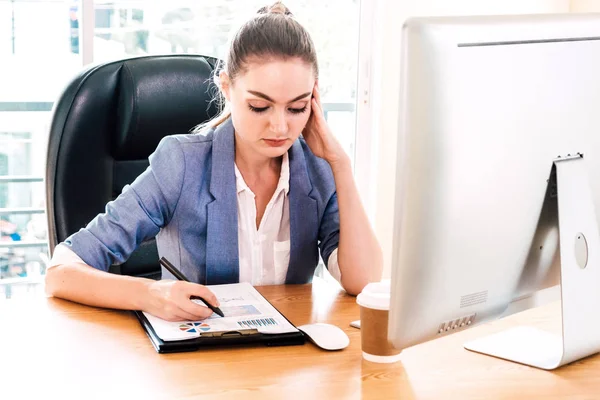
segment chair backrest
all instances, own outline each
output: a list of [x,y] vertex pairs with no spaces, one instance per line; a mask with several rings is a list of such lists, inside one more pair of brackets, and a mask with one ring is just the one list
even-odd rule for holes
[[[46,169],[46,193],[50,252],[70,235],[86,225],[98,214],[104,211],[106,203],[118,196],[125,185],[130,183],[149,166],[148,158],[163,137],[171,134],[186,133],[197,124],[207,121],[217,113],[217,105],[210,100],[216,88],[211,78],[217,62],[214,58],[190,55],[150,56],[110,62],[87,69],[70,83],[55,104],[50,128]],[[123,265],[111,268],[112,272],[138,276],[159,277],[160,271],[155,241],[149,240],[141,245]]]

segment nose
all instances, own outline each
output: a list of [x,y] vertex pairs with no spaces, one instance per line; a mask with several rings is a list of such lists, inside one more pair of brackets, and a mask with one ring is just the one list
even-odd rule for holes
[[272,132],[277,135],[283,135],[287,134],[288,128],[286,117],[284,112],[275,112],[271,118],[270,122],[271,128],[270,126]]

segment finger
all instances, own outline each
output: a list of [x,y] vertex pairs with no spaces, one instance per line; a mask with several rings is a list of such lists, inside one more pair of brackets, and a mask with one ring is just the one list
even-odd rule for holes
[[318,119],[319,121],[320,122],[325,119],[321,108],[320,105],[314,97],[312,100],[312,106],[313,110],[312,114],[314,118]]
[[209,308],[203,304],[198,304],[188,298],[187,300],[183,300],[181,304],[177,304],[183,311],[191,315],[195,320],[201,319],[205,319],[212,315],[213,311]]
[[186,317],[197,320],[198,319],[204,319],[208,317],[212,314],[212,310],[199,300],[198,303],[191,300],[191,296],[198,296],[205,300],[212,305],[219,304],[213,293],[205,287],[194,283],[178,281],[179,284],[172,287],[172,296],[173,306],[187,313]]
[[197,284],[191,284],[189,287],[190,292],[188,293],[190,297],[193,295],[198,296],[205,300],[213,306],[217,307],[220,305],[214,293],[204,286]]
[[318,86],[316,86],[314,90],[314,94],[313,96],[316,100],[320,107],[321,104],[321,100],[320,93],[318,89]]
[[316,98],[313,97],[311,101],[311,105],[313,109],[313,113],[318,112],[321,110],[319,105],[316,99]]
[[175,313],[180,320],[187,321],[196,321],[205,319],[207,317],[199,317],[199,316],[192,313],[187,312],[187,311],[182,309],[178,309]]
[[182,310],[178,307],[174,305],[167,310],[164,310],[164,312],[158,313],[156,316],[167,321],[174,322],[195,320],[196,318],[192,315]]
[[320,104],[319,99],[320,99],[318,89],[316,85],[313,88],[313,90],[311,100],[311,104],[314,109],[315,107],[314,108],[315,101],[318,106],[320,109]]

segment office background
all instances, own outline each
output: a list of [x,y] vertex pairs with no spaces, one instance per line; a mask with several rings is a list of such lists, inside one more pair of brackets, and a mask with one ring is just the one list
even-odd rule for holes
[[[42,295],[43,276],[48,258],[43,176],[45,167],[46,143],[52,106],[69,79],[87,65],[145,54],[195,53],[222,58],[230,32],[270,0],[216,0],[209,3],[196,1],[12,0],[0,0],[0,299]],[[587,12],[600,11],[600,0],[326,0],[287,0],[286,4],[311,33],[318,49],[321,69],[321,85],[326,116],[332,128],[353,160],[357,182],[370,217],[384,250],[386,277],[390,274],[393,203],[399,82],[401,21],[411,16]]]

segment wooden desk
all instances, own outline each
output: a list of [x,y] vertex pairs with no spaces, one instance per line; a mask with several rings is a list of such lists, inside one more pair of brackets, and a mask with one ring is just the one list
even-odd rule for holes
[[558,304],[533,310],[404,350],[402,361],[392,365],[375,364],[361,360],[360,331],[348,326],[350,322],[358,318],[359,312],[355,299],[318,280],[312,285],[263,287],[258,289],[296,325],[312,322],[329,322],[342,327],[350,337],[350,346],[341,352],[325,352],[311,345],[272,348],[260,347],[229,349],[213,349],[191,353],[160,355],[156,353],[136,319],[129,313],[92,308],[56,299],[0,302],[0,399],[39,398],[168,399],[206,397],[210,398],[337,399],[352,398],[385,399],[430,398],[434,399],[503,398],[585,399],[600,398],[600,356],[594,356],[553,372],[543,371],[469,352],[461,347],[465,341],[521,322],[552,329],[558,327],[550,316],[558,310]]

